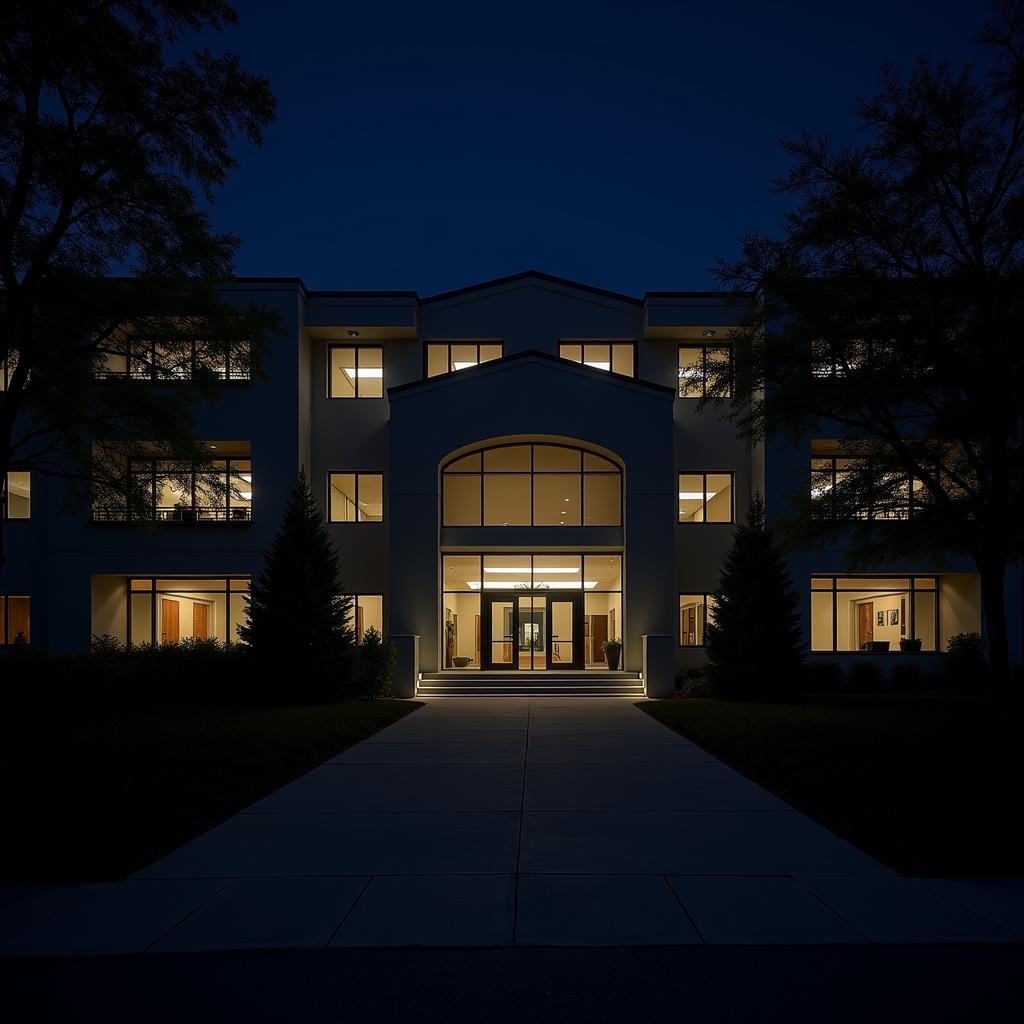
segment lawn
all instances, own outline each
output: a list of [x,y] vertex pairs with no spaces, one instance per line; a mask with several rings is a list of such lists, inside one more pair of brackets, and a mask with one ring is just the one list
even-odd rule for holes
[[847,696],[812,698],[793,706],[692,699],[641,703],[640,708],[897,871],[912,876],[1024,876],[1024,834],[1020,820],[1022,770],[1021,709],[996,708],[979,700],[940,696]]
[[43,708],[3,716],[1,764],[5,838],[0,847],[0,883],[96,881],[123,878],[337,753],[423,705],[414,702],[381,700],[298,707],[65,711]]

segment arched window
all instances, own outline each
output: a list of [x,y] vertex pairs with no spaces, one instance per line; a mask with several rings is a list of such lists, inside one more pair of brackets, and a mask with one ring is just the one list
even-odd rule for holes
[[442,474],[442,526],[620,526],[622,521],[622,474],[620,468],[603,456],[574,446],[543,443],[510,443],[480,449],[457,457],[444,466]]

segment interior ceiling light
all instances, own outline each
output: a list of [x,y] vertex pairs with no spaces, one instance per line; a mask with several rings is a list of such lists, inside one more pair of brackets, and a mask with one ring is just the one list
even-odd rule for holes
[[355,368],[344,367],[344,372],[349,378],[353,380],[357,377],[364,378],[382,378],[383,372],[382,367],[371,367],[355,369]]
[[453,364],[454,369],[457,370],[468,368],[478,365],[475,361],[454,361]]
[[[679,492],[679,500],[704,500],[704,494],[700,492]],[[708,491],[706,497],[708,501],[716,496],[717,492]]]
[[[557,580],[537,584],[545,589],[570,589],[577,590],[581,588],[581,584],[575,581],[567,580]],[[482,583],[483,589],[508,589],[508,585],[504,581],[487,580]],[[583,589],[594,589],[597,585],[597,581],[586,580],[581,583]],[[472,590],[481,590],[481,581],[475,581],[467,581],[467,586]],[[518,584],[517,589],[523,589],[523,584]]]
[[610,370],[611,366],[610,362],[596,361],[585,361],[584,365],[606,371]]
[[[530,568],[496,567],[485,567],[483,572],[488,573],[521,574],[530,574]],[[537,569],[537,573],[558,573],[562,574],[571,573],[577,573],[581,570],[577,567],[557,567],[549,568]]]

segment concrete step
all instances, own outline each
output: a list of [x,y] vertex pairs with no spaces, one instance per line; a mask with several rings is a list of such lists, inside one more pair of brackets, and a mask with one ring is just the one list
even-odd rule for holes
[[444,672],[423,673],[417,688],[417,694],[424,696],[626,696],[638,699],[646,695],[640,674],[635,672],[581,671],[535,671],[482,672],[448,671]]
[[645,695],[642,687],[636,688],[610,687],[601,689],[585,687],[559,687],[529,688],[509,687],[451,688],[437,686],[417,688],[417,696],[426,697],[463,697],[506,696],[546,697],[551,696],[592,697],[630,697],[634,699],[642,699]]

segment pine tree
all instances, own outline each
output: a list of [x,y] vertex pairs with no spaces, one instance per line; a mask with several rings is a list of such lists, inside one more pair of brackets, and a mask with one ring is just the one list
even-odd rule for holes
[[338,557],[316,504],[303,468],[287,502],[278,532],[265,557],[264,567],[252,585],[246,624],[239,629],[239,635],[256,653],[302,655],[345,651],[352,647],[355,638],[351,627],[352,597],[345,594],[340,578]]
[[744,699],[789,699],[799,694],[801,666],[803,655],[799,627],[800,619],[797,596],[772,531],[766,522],[764,502],[759,493],[755,493],[744,521],[735,532],[732,546],[724,561],[713,616],[709,618],[705,632],[706,650],[711,663],[710,675],[721,696]]

